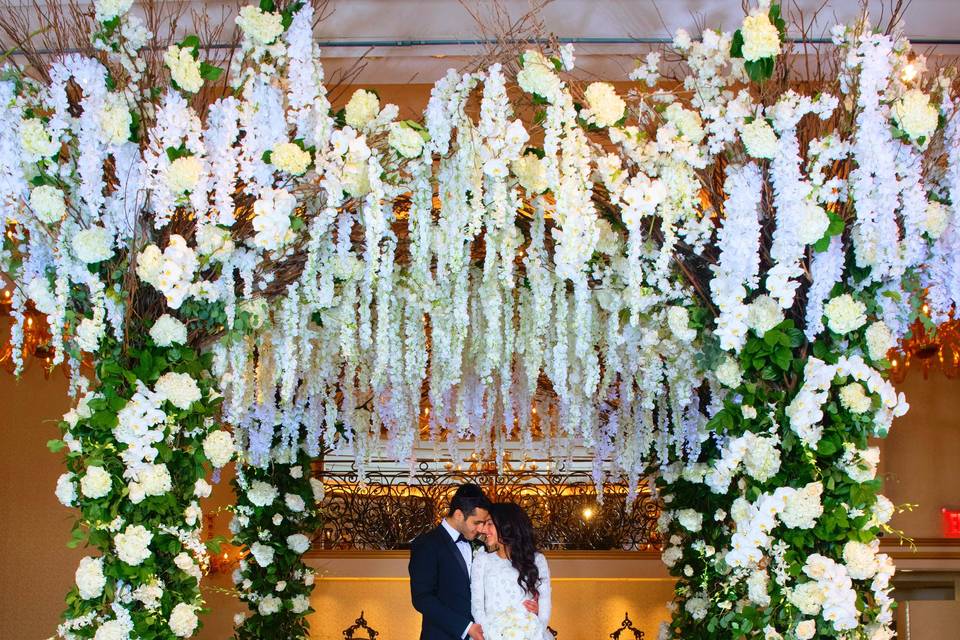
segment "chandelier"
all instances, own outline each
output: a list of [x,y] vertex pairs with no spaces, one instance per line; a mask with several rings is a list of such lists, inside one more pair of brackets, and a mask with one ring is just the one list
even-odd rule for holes
[[[21,356],[24,364],[23,371],[27,370],[35,361],[41,361],[44,378],[49,379],[54,367],[53,362],[54,350],[51,344],[52,338],[45,314],[37,311],[29,301],[24,312],[23,337],[21,348]],[[11,303],[12,295],[12,284],[8,283],[6,287],[0,290],[0,313],[3,317],[6,331],[10,332],[14,322]],[[0,350],[0,366],[11,374],[15,373],[16,368],[12,338],[8,338]],[[68,378],[68,369],[64,366],[60,366],[64,376]]]
[[925,304],[921,308],[922,314],[910,326],[910,330],[897,346],[890,350],[888,357],[890,362],[889,377],[892,382],[897,383],[903,382],[909,370],[918,368],[922,371],[924,379],[927,379],[931,371],[938,370],[949,379],[960,378],[960,321],[951,317],[940,325],[934,325],[929,316],[929,306]]

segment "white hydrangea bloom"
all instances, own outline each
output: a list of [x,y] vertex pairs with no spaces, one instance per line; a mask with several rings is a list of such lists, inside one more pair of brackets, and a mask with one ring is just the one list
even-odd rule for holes
[[379,99],[376,94],[370,91],[360,89],[355,91],[348,102],[345,107],[345,120],[346,124],[358,130],[362,130],[365,126],[376,118],[380,111],[380,106]]
[[741,32],[743,39],[742,54],[745,61],[755,61],[776,56],[781,52],[781,45],[779,32],[766,13],[757,12],[746,17],[741,27]]
[[228,431],[224,430],[216,430],[207,435],[203,443],[204,454],[215,468],[221,468],[227,464],[233,458],[236,448],[232,434]]
[[250,545],[250,551],[258,565],[262,567],[266,567],[272,564],[275,554],[275,549],[258,541]]
[[112,475],[101,466],[88,466],[84,475],[80,481],[80,489],[82,494],[86,497],[93,499],[102,498],[110,493],[112,486]]
[[91,599],[101,597],[106,581],[103,571],[103,558],[83,557],[75,573],[75,581],[78,588],[79,596],[84,599]]
[[199,621],[194,606],[182,602],[176,604],[171,612],[168,622],[169,627],[175,636],[187,638],[193,635],[198,625]]
[[825,305],[824,310],[830,330],[838,334],[843,335],[857,329],[866,324],[867,320],[865,313],[866,307],[863,303],[855,299],[849,294],[843,294],[832,299]]
[[166,182],[171,191],[176,194],[181,194],[187,192],[192,192],[197,185],[199,181],[201,170],[201,165],[199,159],[194,155],[176,158],[169,166],[166,173]]
[[203,82],[200,70],[200,61],[194,58],[192,50],[174,45],[170,45],[164,53],[164,63],[170,69],[171,77],[178,87],[184,91],[192,93],[198,92],[202,86]]
[[423,138],[420,133],[404,123],[396,122],[390,124],[388,143],[400,156],[407,158],[414,158],[420,156],[423,148],[424,142]]
[[930,104],[930,96],[917,89],[910,89],[902,97],[893,104],[892,115],[899,128],[912,139],[918,141],[924,137],[927,142],[938,126],[939,113],[936,107]]
[[303,175],[307,170],[312,160],[310,154],[295,143],[289,142],[283,142],[273,147],[270,157],[271,163],[280,170],[288,173],[292,175]]
[[168,314],[163,314],[158,318],[150,329],[149,334],[156,344],[161,347],[167,347],[173,344],[185,344],[187,341],[187,330],[185,325],[179,320]]
[[744,124],[741,128],[741,138],[749,155],[755,158],[772,158],[776,155],[778,147],[778,139],[773,129],[765,119],[758,117],[751,122]]
[[42,185],[32,189],[29,200],[29,205],[39,221],[49,224],[53,224],[61,221],[66,214],[66,205],[63,191],[55,187],[48,185]]
[[613,85],[605,82],[593,82],[587,88],[584,94],[588,107],[588,111],[581,113],[585,120],[599,127],[610,127],[616,125],[624,116],[626,112],[626,103],[617,93]]
[[267,506],[274,502],[278,496],[278,490],[272,485],[261,480],[254,480],[251,484],[247,492],[247,497],[250,502],[256,506],[261,507]]
[[72,247],[77,259],[89,264],[100,262],[111,258],[114,252],[113,247],[113,236],[108,230],[100,226],[93,226],[87,229],[83,229],[73,236]]
[[893,335],[888,326],[883,321],[878,321],[871,324],[867,329],[865,333],[866,342],[869,356],[872,360],[877,361],[885,359],[889,350],[896,345]]
[[128,525],[123,532],[114,535],[114,546],[118,556],[122,561],[132,566],[137,566],[152,555],[149,547],[154,535],[141,525]]
[[262,11],[258,6],[248,5],[242,8],[236,20],[237,25],[241,28],[245,36],[254,44],[258,46],[265,46],[274,42],[283,31],[282,16],[278,13]]

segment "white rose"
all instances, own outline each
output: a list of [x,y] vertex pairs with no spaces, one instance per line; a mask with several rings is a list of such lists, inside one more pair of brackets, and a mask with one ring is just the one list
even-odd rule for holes
[[97,598],[101,596],[106,583],[106,579],[103,572],[103,558],[83,557],[75,573],[75,579],[80,597],[84,599],[90,599]]
[[217,468],[223,467],[232,459],[236,449],[233,437],[230,432],[223,430],[217,430],[208,434],[203,443],[203,448],[205,456],[210,460],[212,465]]
[[263,46],[273,43],[283,31],[282,17],[279,13],[265,12],[252,5],[247,5],[242,8],[236,22],[241,28],[246,36],[256,45]]
[[545,164],[536,154],[530,152],[512,162],[511,168],[519,183],[529,194],[534,195],[546,191],[548,187]]
[[286,540],[287,546],[296,553],[301,554],[305,553],[310,547],[310,540],[305,534],[294,534],[287,537]]
[[273,563],[275,552],[273,548],[258,541],[253,543],[250,547],[250,551],[258,565],[262,567],[266,567]]
[[94,640],[129,640],[129,635],[130,629],[128,625],[118,620],[110,620],[103,623],[97,630],[94,636]]
[[738,362],[732,357],[727,355],[718,367],[715,372],[717,380],[723,385],[730,388],[735,388],[740,386],[743,382],[742,375]]
[[275,526],[278,526],[283,522],[284,518],[282,514],[278,513],[277,513],[272,517],[272,521]]
[[519,85],[524,91],[538,95],[551,102],[555,99],[561,88],[561,82],[559,78],[554,72],[553,64],[538,51],[528,50],[522,55],[523,67],[516,77]]
[[814,620],[804,620],[797,625],[795,632],[798,640],[809,640],[816,634],[816,624]]
[[821,502],[821,497],[823,490],[822,482],[813,482],[800,489],[788,494],[785,507],[780,516],[781,522],[789,528],[810,529],[814,527],[817,519],[823,514],[823,506]]
[[259,614],[264,616],[271,615],[280,611],[282,604],[282,599],[271,594],[264,597],[258,604],[258,610]]
[[885,359],[889,350],[894,347],[896,343],[892,333],[887,325],[883,321],[878,321],[871,324],[865,332],[868,354],[872,360],[877,361]]
[[783,313],[778,303],[771,297],[767,295],[761,295],[748,305],[747,310],[747,323],[749,327],[755,331],[757,335],[762,337],[765,333],[783,321]]
[[747,449],[743,461],[747,473],[758,481],[763,482],[774,476],[779,471],[781,463],[780,451],[777,449],[774,438],[760,437],[752,437],[750,441],[750,445]]
[[283,142],[275,146],[271,151],[270,160],[275,167],[292,175],[301,175],[306,172],[312,160],[310,154],[295,143],[289,142]]
[[826,211],[820,206],[814,203],[808,201],[803,208],[803,218],[799,226],[800,232],[800,240],[805,244],[813,244],[819,241],[824,235],[829,227],[830,221]]
[[57,480],[55,494],[58,499],[65,507],[73,507],[77,497],[76,485],[73,480],[74,474],[68,472],[60,475]]
[[702,514],[693,509],[682,509],[676,513],[676,518],[680,525],[689,531],[696,532],[700,530],[702,526]]
[[424,140],[420,133],[404,123],[398,122],[393,122],[390,126],[388,140],[388,144],[401,156],[407,158],[414,158],[420,156],[423,148]]
[[302,466],[298,465],[290,467],[289,471],[289,475],[294,479],[300,479],[303,475],[303,471]]
[[141,525],[128,525],[124,531],[114,536],[114,544],[118,557],[124,562],[132,566],[137,566],[152,555],[149,546],[154,535]]
[[662,553],[661,558],[664,564],[668,567],[673,567],[682,556],[682,551],[680,547],[674,546],[669,546]]
[[21,121],[20,136],[21,144],[25,153],[29,156],[29,160],[33,161],[54,155],[60,150],[60,146],[59,142],[52,140],[46,130],[41,120],[37,118],[32,118]]
[[196,227],[195,239],[197,250],[202,256],[209,256],[211,260],[218,261],[224,261],[233,253],[235,246],[229,230],[217,226],[213,224],[201,224]]
[[304,499],[300,496],[295,494],[287,493],[284,498],[287,506],[292,512],[302,512],[305,507]]
[[824,310],[830,330],[841,335],[854,331],[865,324],[867,320],[865,315],[866,307],[863,303],[855,299],[849,294],[843,294],[830,300],[825,306]]
[[291,612],[297,614],[304,614],[310,607],[310,600],[308,596],[301,594],[291,599]]
[[168,314],[164,314],[158,318],[150,329],[149,334],[156,344],[161,347],[167,347],[173,344],[185,344],[187,341],[187,330],[185,325],[179,320]]
[[166,173],[166,179],[167,185],[173,193],[179,194],[192,191],[198,183],[201,170],[201,165],[198,157],[191,155],[175,159],[169,166]]
[[855,414],[860,414],[864,413],[870,409],[872,404],[871,398],[867,396],[863,387],[859,382],[854,382],[844,386],[840,390],[840,396],[841,404],[851,412]]
[[32,189],[29,200],[30,207],[39,221],[49,224],[53,224],[61,221],[66,214],[66,205],[63,191],[52,186],[46,185],[42,185]]
[[195,483],[194,492],[194,496],[198,498],[205,498],[210,496],[212,491],[212,486],[203,479],[203,478],[199,478]]
[[110,493],[112,486],[112,476],[102,467],[94,465],[87,468],[85,475],[80,479],[80,488],[83,495],[89,498],[96,499],[104,497]]
[[901,98],[894,103],[892,110],[892,115],[899,128],[912,139],[919,142],[922,137],[926,143],[938,126],[939,116],[937,108],[930,104],[930,96],[917,89],[910,89]]
[[248,500],[257,507],[264,507],[272,504],[278,495],[277,489],[272,485],[261,480],[254,480],[251,484],[247,494]]
[[137,473],[136,480],[129,484],[129,496],[131,501],[136,504],[141,502],[146,496],[160,496],[170,491],[172,487],[171,477],[168,469],[165,464],[154,464],[145,467]]
[[871,521],[871,526],[878,526],[888,523],[894,514],[895,507],[892,501],[882,494],[878,494],[876,502],[871,509],[872,516]]
[[320,502],[324,499],[325,493],[325,487],[322,481],[316,478],[312,477],[309,479],[313,496],[315,502]]
[[742,55],[745,61],[755,61],[776,56],[781,52],[780,34],[776,26],[772,24],[767,14],[763,13],[757,13],[745,17],[741,29],[741,34],[743,38]]
[[844,562],[847,566],[847,570],[851,578],[858,580],[865,580],[870,579],[877,573],[878,565],[876,554],[876,550],[870,545],[855,541],[849,541],[844,545],[843,556]]
[[95,3],[96,9],[96,19],[100,22],[106,22],[124,14],[131,8],[134,0],[99,0]]
[[157,381],[154,387],[155,392],[175,406],[184,410],[189,408],[192,403],[201,400],[202,394],[195,380],[188,374],[184,373],[168,372]]
[[202,510],[196,501],[192,501],[184,510],[184,520],[188,526],[194,527],[202,517]]
[[924,230],[931,239],[935,240],[939,239],[949,224],[950,214],[948,208],[940,202],[930,200],[926,208],[924,220]]
[[800,584],[794,589],[789,592],[788,599],[793,604],[805,615],[814,616],[819,613],[826,597],[825,589],[816,581],[809,581]]
[[741,412],[744,419],[755,419],[758,414],[756,408],[750,405],[741,405]]
[[626,110],[626,104],[611,84],[603,82],[594,82],[588,86],[584,94],[589,108],[589,113],[586,120],[600,127],[607,127],[614,126],[624,117]]
[[172,79],[182,91],[194,93],[199,91],[203,83],[200,71],[200,61],[194,58],[192,50],[174,45],[170,45],[164,53],[164,62],[170,70]]
[[771,600],[768,589],[769,576],[765,570],[754,570],[751,574],[747,581],[748,589],[748,597],[751,602],[763,607],[770,605]]
[[144,248],[137,257],[137,274],[140,279],[145,282],[152,285],[157,282],[164,262],[163,255],[158,246],[151,244]]
[[199,621],[193,606],[181,602],[174,606],[168,621],[169,626],[174,635],[178,637],[191,637],[196,629]]
[[73,252],[80,261],[90,264],[109,259],[113,254],[113,236],[108,230],[100,226],[95,226],[82,230],[75,235],[72,240]]
[[376,118],[380,110],[379,100],[376,94],[359,88],[351,97],[345,107],[345,120],[346,124],[356,129],[361,130],[371,121]]
[[747,154],[755,158],[774,158],[778,147],[778,139],[773,129],[765,119],[758,117],[751,122],[744,125],[741,129],[741,138],[746,148]]

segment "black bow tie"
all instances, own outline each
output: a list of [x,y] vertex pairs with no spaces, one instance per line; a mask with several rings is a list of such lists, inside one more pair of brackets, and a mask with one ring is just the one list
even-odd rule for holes
[[455,542],[456,543],[465,542],[469,543],[469,539],[468,541],[461,533],[457,538]]

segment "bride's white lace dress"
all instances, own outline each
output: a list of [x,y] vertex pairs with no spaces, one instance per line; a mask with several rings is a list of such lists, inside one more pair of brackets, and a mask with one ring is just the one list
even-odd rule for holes
[[[505,613],[512,609],[515,612],[525,612],[523,602],[532,598],[518,583],[518,573],[509,560],[501,558],[495,553],[490,553],[480,550],[474,555],[471,570],[471,587],[472,615],[474,619],[483,629],[488,640],[493,640],[487,631],[496,627],[496,620],[502,620]],[[539,629],[529,640],[554,640],[547,628],[551,612],[551,589],[549,569],[543,554],[537,553],[534,560],[539,571],[538,595],[539,613]]]

